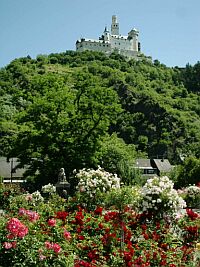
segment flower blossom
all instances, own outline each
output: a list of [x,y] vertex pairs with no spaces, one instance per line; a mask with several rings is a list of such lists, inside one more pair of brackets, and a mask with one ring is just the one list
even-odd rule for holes
[[72,239],[71,238],[71,233],[65,230],[64,229],[64,234],[63,234],[65,239],[68,240]]
[[59,244],[55,243],[54,243],[52,247],[55,253],[60,253],[61,252],[61,248]]
[[96,192],[106,192],[112,190],[110,189],[115,189],[120,188],[120,178],[117,177],[117,174],[114,174],[107,172],[100,167],[99,166],[97,170],[91,169],[85,169],[85,168],[81,170],[75,175],[79,180],[78,186],[76,187],[81,193],[85,193],[91,197],[95,196]]
[[173,183],[167,176],[162,176],[164,177],[155,177],[147,180],[146,184],[142,187],[141,192],[142,199],[141,203],[141,207],[143,211],[144,212],[149,211],[154,212],[155,210],[160,212],[169,211],[173,214],[177,212],[179,210],[187,206],[184,200],[178,195],[177,191],[173,188],[174,184]]
[[29,220],[33,222],[38,220],[40,217],[38,213],[34,211],[23,209],[25,208],[21,208],[20,207],[19,212],[18,214],[20,215],[27,216]]
[[61,252],[61,248],[59,244],[55,243],[52,243],[48,241],[46,241],[45,244],[46,249],[51,250],[52,250],[56,253],[60,253]]
[[52,218],[50,219],[49,219],[47,223],[48,223],[49,226],[54,227],[56,224],[56,219]]
[[14,236],[12,237],[18,237],[23,238],[26,234],[27,236],[28,230],[28,228],[16,218],[11,218],[8,222],[6,227],[9,232]]
[[15,241],[11,241],[13,242],[5,242],[3,243],[3,247],[6,249],[16,248],[17,244],[17,242]]

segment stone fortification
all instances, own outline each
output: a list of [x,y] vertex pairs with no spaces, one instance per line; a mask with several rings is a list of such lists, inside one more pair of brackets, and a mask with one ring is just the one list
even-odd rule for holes
[[139,32],[137,29],[133,28],[128,34],[128,36],[124,36],[119,33],[119,24],[115,15],[113,15],[112,18],[111,31],[109,31],[106,26],[102,36],[97,40],[93,39],[82,38],[76,42],[76,51],[82,52],[87,50],[103,52],[109,55],[113,52],[116,52],[131,59],[131,58],[135,58],[137,59],[140,55],[140,43],[138,40]]

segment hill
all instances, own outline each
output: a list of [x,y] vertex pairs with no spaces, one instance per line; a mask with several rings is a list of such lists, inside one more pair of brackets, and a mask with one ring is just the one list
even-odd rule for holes
[[[185,69],[169,68],[157,61],[151,62],[145,59],[138,61],[133,60],[128,61],[123,57],[114,53],[109,57],[101,53],[87,51],[80,53],[72,51],[57,54],[39,55],[35,60],[28,57],[16,59],[0,71],[0,133],[1,137],[0,144],[0,156],[14,156],[20,158],[22,165],[27,164],[31,165],[29,174],[33,175],[38,168],[43,176],[54,175],[60,167],[66,166],[70,174],[74,168],[79,168],[84,166],[89,167],[102,163],[109,168],[120,156],[124,159],[138,156],[142,153],[152,157],[164,157],[175,163],[179,161],[181,155],[193,155],[199,158],[200,128],[200,84],[199,80],[200,66],[199,62],[194,66],[187,65]],[[109,158],[110,154],[113,158],[112,163]]]

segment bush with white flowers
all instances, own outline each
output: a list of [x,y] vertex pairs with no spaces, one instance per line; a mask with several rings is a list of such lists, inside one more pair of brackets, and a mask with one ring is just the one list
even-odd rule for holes
[[193,185],[190,186],[185,189],[187,190],[185,190],[188,195],[188,196],[192,197],[196,197],[200,196],[200,187]]
[[49,184],[42,186],[42,191],[43,193],[47,193],[51,194],[56,192],[56,187],[53,185],[49,183]]
[[38,190],[34,192],[30,195],[30,199],[34,206],[35,205],[39,204],[39,203],[44,201],[44,199],[39,191]]
[[175,189],[173,189],[174,184],[173,183],[167,176],[162,176],[164,177],[155,177],[147,180],[146,184],[142,187],[140,192],[141,194],[142,199],[140,203],[140,209],[144,212],[150,212],[153,214],[157,214],[162,215],[168,213],[174,214],[175,213],[179,210],[187,206],[186,205],[186,204],[182,197],[180,197]]
[[200,187],[193,185],[191,185],[189,186],[184,189],[185,195],[185,200],[187,204],[187,206],[199,208],[200,206]]
[[77,190],[80,192],[84,192],[85,193],[91,197],[95,196],[97,192],[104,193],[109,191],[112,189],[116,188],[120,188],[120,178],[118,178],[116,174],[114,174],[107,172],[103,169],[99,166],[97,170],[91,169],[81,169],[77,174],[76,172],[75,176],[79,181],[77,186]]

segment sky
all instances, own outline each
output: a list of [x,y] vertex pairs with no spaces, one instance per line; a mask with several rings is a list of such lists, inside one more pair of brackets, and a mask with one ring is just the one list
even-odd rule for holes
[[167,66],[172,67],[176,66],[183,67],[188,63],[192,65],[200,61],[200,0],[93,0],[0,0],[0,67],[4,67],[16,58],[23,57],[29,55],[35,59],[37,55],[63,52],[67,50],[75,50],[75,46],[76,40],[82,37],[96,39],[102,35],[105,25],[110,29],[112,15],[117,15],[120,26],[120,34],[127,35],[130,30],[135,27],[139,30],[139,39],[141,43],[141,49],[144,54],[158,60]]

